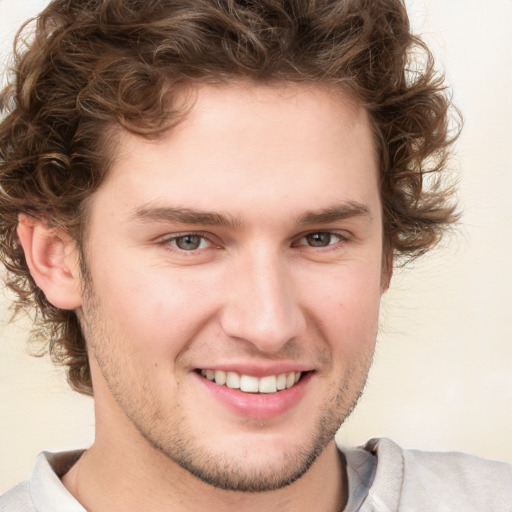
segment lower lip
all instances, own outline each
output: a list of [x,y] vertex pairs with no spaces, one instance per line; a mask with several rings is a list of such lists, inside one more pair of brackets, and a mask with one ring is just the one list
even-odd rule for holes
[[268,394],[262,393],[247,393],[237,389],[231,389],[226,386],[217,384],[197,374],[195,374],[200,383],[218,400],[234,413],[249,419],[271,419],[279,416],[291,409],[299,402],[304,395],[307,387],[311,380],[313,372],[308,372],[302,377],[300,381],[291,388]]

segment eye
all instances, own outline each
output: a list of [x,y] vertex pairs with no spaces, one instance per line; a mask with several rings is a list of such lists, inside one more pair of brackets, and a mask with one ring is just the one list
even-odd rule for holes
[[310,233],[300,238],[296,244],[296,245],[301,246],[308,246],[318,248],[328,247],[336,244],[346,239],[342,235],[330,232],[313,232],[315,233]]
[[166,238],[168,239],[163,240],[163,243],[171,245],[183,251],[193,251],[206,248],[210,246],[211,242],[205,237],[201,235],[195,234],[185,234]]

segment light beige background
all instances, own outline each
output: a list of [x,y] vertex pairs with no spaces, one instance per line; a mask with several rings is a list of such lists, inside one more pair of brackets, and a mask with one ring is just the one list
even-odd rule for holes
[[[397,273],[384,300],[381,331],[374,365],[365,396],[356,411],[339,433],[346,443],[360,443],[373,436],[388,436],[407,447],[438,450],[464,450],[484,456],[512,461],[512,311],[512,74],[512,0],[494,0],[484,3],[479,0],[408,0],[408,5],[414,26],[432,46],[446,72],[455,94],[455,100],[465,115],[466,126],[458,145],[453,167],[460,175],[460,198],[465,213],[460,231],[446,247],[427,257],[411,269]],[[21,322],[7,327],[7,299],[1,298],[0,306],[0,492],[26,476],[37,453],[43,449],[57,450],[87,446],[93,439],[92,401],[68,391],[63,375],[45,360],[31,358],[25,354],[26,326]],[[0,50],[5,54],[16,26],[46,3],[42,0],[0,0]]]

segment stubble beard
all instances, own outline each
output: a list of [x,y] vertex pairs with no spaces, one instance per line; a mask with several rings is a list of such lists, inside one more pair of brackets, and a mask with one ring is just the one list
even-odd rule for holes
[[[316,422],[310,441],[298,450],[282,453],[281,462],[270,467],[266,464],[264,469],[249,468],[244,456],[232,456],[216,453],[199,444],[183,425],[174,423],[173,431],[158,435],[156,429],[143,425],[135,418],[129,417],[135,427],[151,446],[183,469],[205,483],[223,490],[251,493],[269,492],[286,487],[301,478],[310,468],[330,443],[341,425],[354,409],[364,389],[364,382],[357,396],[351,401],[347,400],[345,388],[341,386],[336,395],[329,399],[330,408],[323,413]],[[259,447],[255,443],[250,449],[257,451]]]
[[[155,397],[144,404],[128,400],[120,393],[116,384],[110,379],[109,386],[118,404],[132,424],[149,445],[173,463],[208,485],[224,490],[251,493],[269,492],[286,487],[302,477],[332,441],[339,428],[355,407],[364,387],[364,382],[356,397],[349,400],[345,387],[341,386],[336,394],[330,398],[323,413],[317,420],[309,441],[299,448],[282,453],[280,459],[271,465],[263,463],[250,465],[242,453],[222,453],[207,445],[207,439],[197,439],[187,427],[186,418],[170,418],[158,406]],[[100,365],[103,374],[112,375],[113,368]],[[153,404],[152,413],[147,414],[149,402]],[[255,442],[249,449],[259,451],[258,446]],[[130,395],[148,398],[141,389],[140,394]],[[163,420],[167,416],[167,421]]]
[[[132,375],[126,370],[130,368],[130,355],[119,348],[122,344],[110,330],[102,317],[102,309],[89,281],[87,286],[88,318],[81,314],[80,320],[89,348],[89,357],[93,356],[110,391],[121,409],[138,432],[152,447],[169,460],[203,482],[219,489],[249,493],[268,492],[286,487],[303,476],[332,441],[341,424],[346,420],[356,406],[363,391],[371,364],[371,355],[355,369],[349,371],[335,393],[328,398],[311,434],[310,441],[299,448],[283,453],[279,462],[270,467],[266,464],[259,464],[258,468],[249,468],[242,454],[220,454],[203,444],[187,429],[186,420],[178,415],[166,415],[159,403],[158,396],[145,388],[143,375]],[[89,342],[92,340],[102,340],[100,344]],[[258,445],[252,445],[251,449],[258,450]],[[128,396],[125,390],[131,390]]]

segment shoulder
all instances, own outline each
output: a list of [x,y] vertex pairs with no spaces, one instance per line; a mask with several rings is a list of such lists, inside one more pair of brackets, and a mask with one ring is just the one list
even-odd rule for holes
[[25,480],[12,488],[4,494],[0,496],[0,512],[37,512],[30,496],[29,481]]
[[[372,486],[391,487],[399,494],[400,510],[421,511],[453,511],[457,510],[474,511],[512,511],[512,465],[504,462],[493,461],[458,452],[429,452],[403,449],[389,439],[373,439],[363,448],[377,456],[377,469],[374,481]],[[390,474],[394,476],[394,482],[389,481]]]
[[57,453],[43,452],[39,454],[34,463],[31,474],[29,479],[17,485],[0,497],[0,512],[36,512],[40,511],[63,512],[85,512],[84,508],[74,499],[61,482],[60,476],[66,472],[81,455],[83,451],[72,451]]

